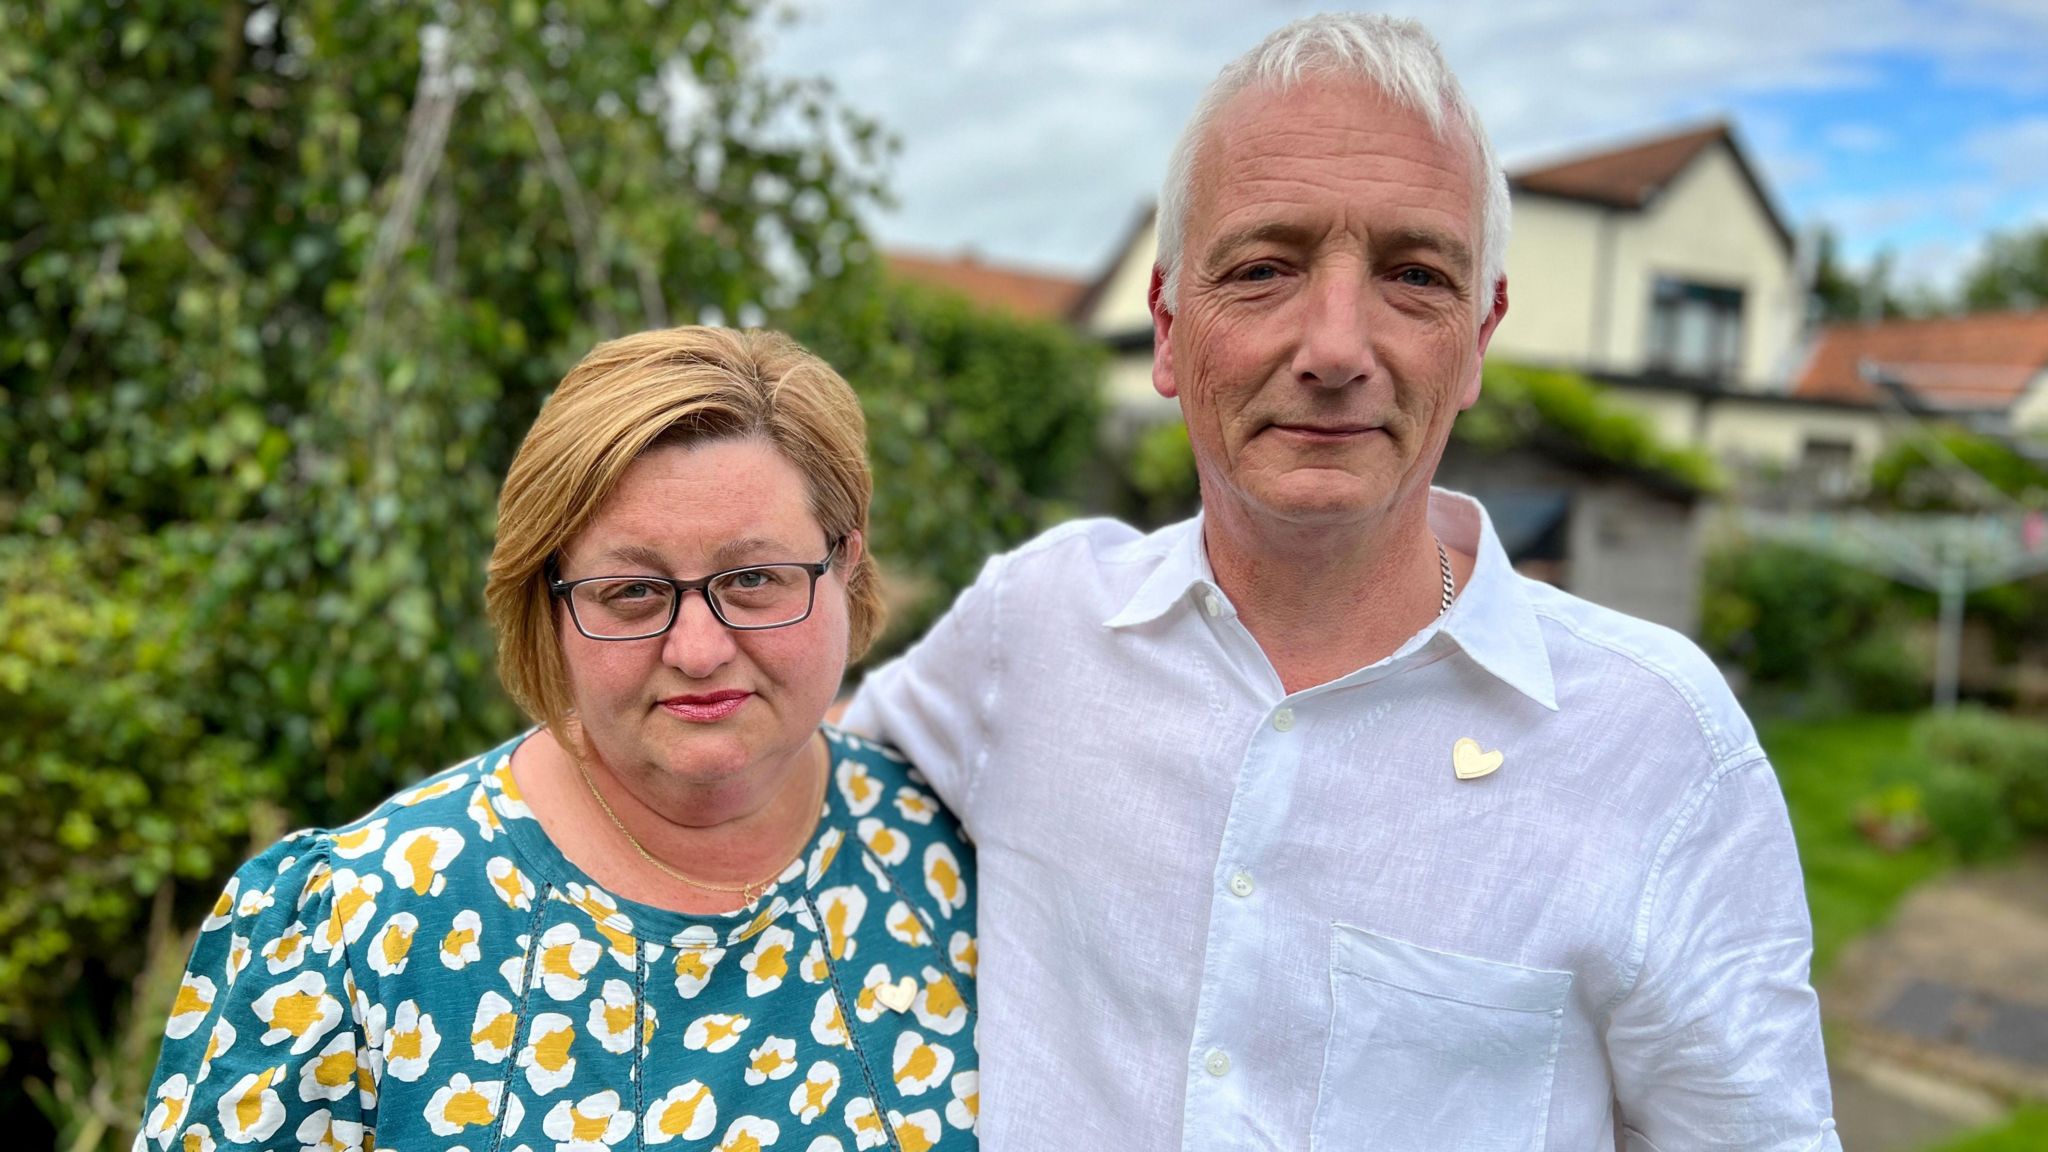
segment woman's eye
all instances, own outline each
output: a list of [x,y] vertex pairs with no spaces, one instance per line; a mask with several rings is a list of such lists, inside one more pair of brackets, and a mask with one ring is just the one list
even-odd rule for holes
[[750,570],[735,573],[730,577],[731,586],[744,590],[758,589],[769,583],[772,578],[770,573],[759,570]]
[[643,599],[654,594],[654,586],[643,582],[635,582],[614,586],[609,597],[616,600],[628,600]]

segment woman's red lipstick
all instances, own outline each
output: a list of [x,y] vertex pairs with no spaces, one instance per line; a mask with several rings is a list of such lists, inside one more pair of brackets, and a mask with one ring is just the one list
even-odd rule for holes
[[711,723],[724,719],[738,710],[754,693],[742,690],[724,690],[705,694],[676,696],[660,701],[660,706],[673,716],[692,723]]

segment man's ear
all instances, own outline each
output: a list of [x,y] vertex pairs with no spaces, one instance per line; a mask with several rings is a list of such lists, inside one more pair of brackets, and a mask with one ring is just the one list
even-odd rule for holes
[[1496,285],[1491,307],[1478,326],[1476,354],[1473,363],[1471,374],[1460,403],[1460,410],[1469,409],[1478,399],[1481,389],[1484,359],[1492,337],[1508,308],[1508,288],[1507,279],[1504,274]]
[[1154,347],[1152,377],[1155,390],[1162,396],[1169,399],[1177,397],[1178,385],[1174,375],[1170,339],[1170,329],[1174,319],[1169,302],[1164,299],[1164,272],[1156,263],[1151,274],[1148,291],[1148,304],[1154,327]]

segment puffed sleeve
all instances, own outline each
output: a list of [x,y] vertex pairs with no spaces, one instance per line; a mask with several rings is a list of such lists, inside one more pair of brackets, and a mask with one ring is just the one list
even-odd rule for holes
[[1006,556],[991,557],[976,580],[914,647],[866,676],[840,726],[894,745],[907,755],[951,809],[972,825],[971,792],[979,770],[988,753],[988,719],[1000,705],[1000,652],[995,640]]
[[1772,1150],[1840,1149],[1834,1130],[1817,1000],[1809,981],[1812,939],[1799,862],[1781,792],[1769,763],[1759,755],[1705,780],[1674,827],[1649,879],[1636,934],[1641,963],[1633,986],[1611,1013],[1607,1036],[1627,1148],[1632,1152],[1717,1147]]
[[376,1081],[375,1054],[364,1028],[365,1011],[348,962],[348,945],[364,896],[351,875],[330,866],[331,837],[322,831],[295,833],[242,867],[229,882],[202,924],[170,1013],[159,1061],[147,1098],[135,1152],[166,1152],[173,1147],[234,1148],[308,1147],[358,1149],[372,1146]]

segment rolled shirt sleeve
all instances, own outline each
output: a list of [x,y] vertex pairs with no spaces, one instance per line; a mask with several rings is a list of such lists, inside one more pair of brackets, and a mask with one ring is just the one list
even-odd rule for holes
[[1837,1149],[1816,996],[1810,982],[1812,935],[1797,853],[1781,792],[1769,763],[1752,747],[1746,757],[1723,766],[1692,790],[1648,874],[1634,947],[1641,960],[1634,980],[1611,1010],[1606,1036],[1627,1149]]
[[1001,658],[997,629],[1005,556],[992,557],[975,580],[919,642],[898,658],[866,675],[841,722],[842,727],[891,744],[906,754],[944,800],[964,820],[969,818],[972,786],[989,752],[988,718],[994,714],[1000,689]]

